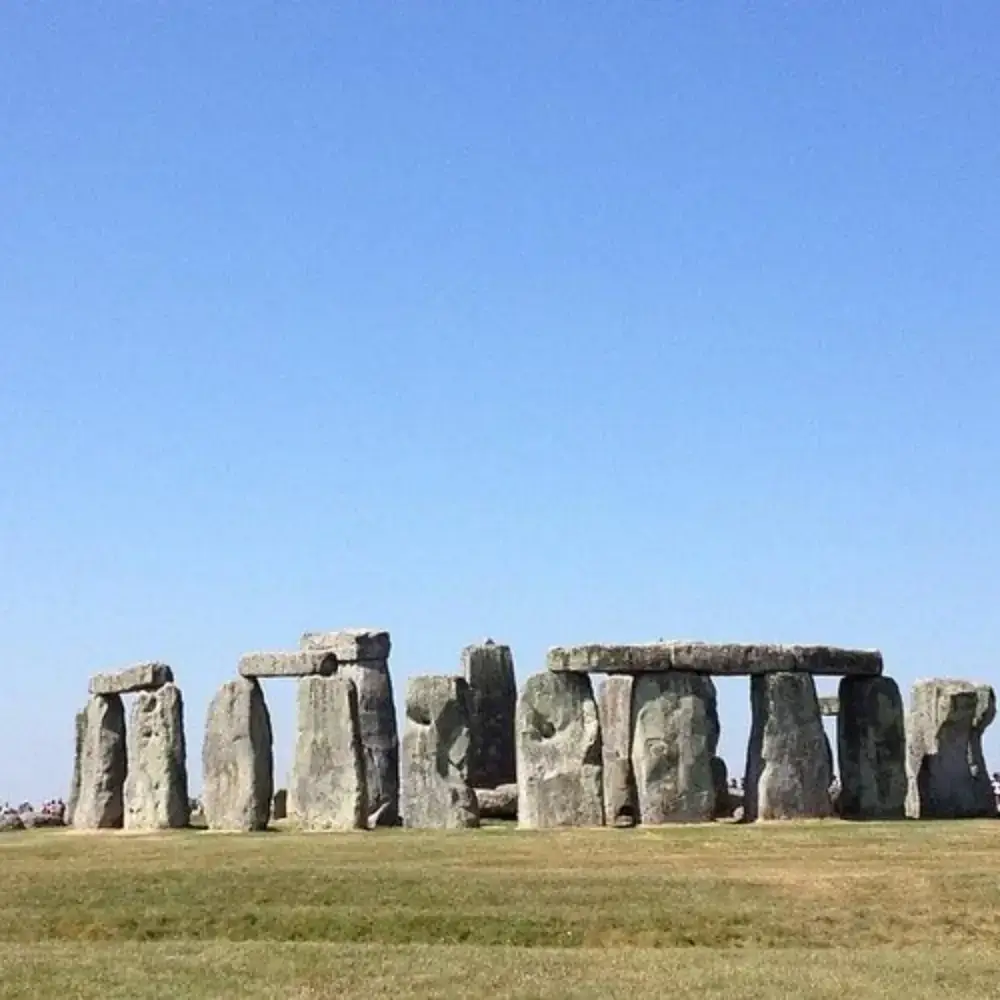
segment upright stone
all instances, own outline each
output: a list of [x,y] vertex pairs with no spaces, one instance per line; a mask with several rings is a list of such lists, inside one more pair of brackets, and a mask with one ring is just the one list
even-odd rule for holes
[[469,700],[467,684],[463,678],[447,676],[422,676],[409,679],[406,692],[406,714],[402,739],[403,756],[402,809],[405,827],[446,829],[478,827],[480,820],[477,798],[469,783],[471,736],[468,708]]
[[635,778],[641,824],[651,825],[675,822],[704,822],[713,820],[716,809],[716,788],[712,765],[719,738],[719,725],[714,684],[708,676],[691,673],[677,672],[642,675],[636,678],[632,696],[632,765]]
[[352,681],[338,675],[333,677],[307,677],[299,681],[297,705],[298,731],[288,804],[289,813],[305,830],[340,830],[365,829],[367,825],[367,808],[364,766],[360,736],[357,693]]
[[74,742],[74,758],[72,780],[66,811],[66,826],[73,826],[73,818],[79,798],[83,757],[86,739],[87,717],[87,709],[85,708],[75,715]]
[[832,806],[829,789],[832,781],[829,744],[824,731],[813,678],[807,674],[776,673],[753,676],[751,680],[751,701],[752,719],[746,769],[744,819],[749,820],[787,819],[831,816]]
[[605,822],[608,826],[634,826],[638,820],[639,810],[632,764],[632,697],[634,677],[627,675],[617,675],[605,679],[600,685],[597,698],[602,742],[603,772],[603,787]]
[[80,762],[79,792],[73,811],[72,825],[77,829],[86,830],[120,828],[123,824],[123,788],[126,778],[127,762],[124,707],[120,695],[93,696],[86,707]]
[[472,752],[470,762],[470,781],[476,788],[492,788],[516,782],[514,731],[517,691],[513,660],[509,646],[497,644],[488,639],[484,643],[466,647],[461,654],[462,672],[470,691],[470,720],[472,736]]
[[203,808],[209,830],[256,831],[266,829],[270,817],[273,786],[273,752],[270,716],[260,686],[255,680],[240,678],[223,685],[211,702],[208,711],[202,753],[203,775]]
[[995,716],[995,693],[988,685],[975,685],[962,680],[935,679],[916,682],[912,690],[910,710],[906,720],[906,731],[908,791],[906,805],[907,815],[916,818],[967,818],[996,816],[997,809],[982,751],[982,734]]
[[527,829],[565,826],[596,827],[604,823],[602,739],[598,712],[589,677],[584,674],[544,673],[529,677],[519,697],[516,717],[519,826]]
[[130,830],[158,830],[187,827],[190,819],[182,696],[179,688],[172,682],[156,690],[137,693],[132,709],[128,730],[128,770],[125,785],[125,829]]
[[369,827],[398,825],[399,819],[399,739],[392,683],[388,662],[391,646],[389,632],[373,629],[345,629],[340,631],[320,633],[304,633],[299,644],[304,651],[326,651],[335,655],[338,665],[338,675],[352,681],[356,688],[361,742],[364,766]]
[[905,714],[898,686],[890,677],[883,676],[878,678],[843,678],[839,685],[837,735],[840,782],[838,813],[845,819],[904,819],[907,790],[905,739]]

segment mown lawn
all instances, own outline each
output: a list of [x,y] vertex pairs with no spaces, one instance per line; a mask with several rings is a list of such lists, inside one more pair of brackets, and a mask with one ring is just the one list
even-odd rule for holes
[[193,832],[158,836],[96,835],[41,831],[0,837],[0,996],[39,998],[184,998],[487,997],[845,998],[1000,997],[1000,821],[956,823],[723,825],[651,829],[526,833],[506,828],[450,833],[391,831],[338,835],[275,833],[242,837]]

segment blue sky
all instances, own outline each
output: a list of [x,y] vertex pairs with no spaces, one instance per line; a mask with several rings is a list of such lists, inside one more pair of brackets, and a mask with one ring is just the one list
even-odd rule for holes
[[[1000,19],[994,2],[794,3],[557,2],[6,3],[0,31],[0,799],[66,794],[71,765],[73,712],[85,701],[88,674],[150,657],[172,663],[185,693],[194,786],[207,700],[247,650],[293,648],[301,631],[370,624],[392,630],[397,691],[412,673],[454,671],[462,645],[488,635],[513,645],[521,679],[540,668],[549,644],[680,637],[878,645],[903,688],[924,675],[999,679],[1000,320]],[[724,756],[740,772],[748,719],[746,683],[720,685]],[[281,779],[293,740],[291,686],[270,685]],[[990,732],[988,763],[1000,770],[1000,737]]]

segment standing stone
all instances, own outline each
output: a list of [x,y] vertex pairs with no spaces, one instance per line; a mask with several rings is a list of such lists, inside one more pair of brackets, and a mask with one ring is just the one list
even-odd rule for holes
[[78,797],[73,809],[72,821],[74,828],[84,830],[121,828],[124,816],[123,791],[127,769],[126,734],[124,708],[120,695],[93,696],[88,702],[83,726]]
[[133,705],[128,728],[128,771],[125,784],[125,829],[130,830],[158,830],[188,827],[190,819],[186,762],[186,746],[183,717],[183,701],[180,690],[174,683],[168,683],[157,690],[138,693]]
[[808,674],[777,673],[753,676],[751,680],[751,699],[752,721],[746,768],[744,817],[746,821],[831,816],[832,806],[829,791],[832,780],[829,745],[824,731],[813,677]]
[[299,645],[303,651],[323,651],[333,653],[338,662],[337,674],[353,682],[356,688],[361,741],[364,764],[369,827],[398,825],[399,819],[399,738],[392,683],[388,661],[391,645],[388,631],[374,629],[345,629],[333,632],[303,634]]
[[988,685],[975,685],[962,680],[936,679],[917,682],[913,687],[906,728],[908,791],[906,805],[907,815],[916,818],[967,818],[996,816],[996,805],[982,752],[982,734],[995,716],[995,693]]
[[634,826],[638,820],[639,810],[632,764],[632,698],[634,677],[626,674],[605,678],[598,690],[598,710],[601,730],[603,767],[603,792],[606,825],[620,827]]
[[471,744],[468,689],[464,678],[446,676],[423,676],[409,679],[406,692],[406,714],[402,739],[403,755],[402,807],[404,827],[446,829],[479,827],[480,821],[477,798],[468,781]]
[[482,644],[466,647],[461,654],[462,672],[470,690],[470,719],[472,735],[472,752],[470,762],[470,781],[476,788],[491,788],[516,782],[514,731],[517,691],[513,660],[509,646],[497,644],[488,639]]
[[209,705],[202,752],[203,776],[203,808],[208,827],[213,830],[254,831],[266,829],[270,816],[273,785],[273,761],[272,730],[269,713],[259,684],[254,680],[241,678],[225,683]]
[[898,686],[890,677],[883,676],[878,678],[843,678],[839,686],[837,734],[840,781],[838,813],[846,819],[904,819],[907,790],[905,740],[905,714]]
[[712,758],[711,764],[715,794],[713,818],[728,818],[732,816],[735,808],[729,789],[728,769],[725,760],[718,756]]
[[340,830],[365,829],[367,825],[367,808],[364,766],[360,736],[357,693],[353,683],[340,675],[331,677],[308,677],[299,681],[297,704],[298,733],[289,792],[288,808],[291,815],[305,830]]
[[66,826],[73,826],[73,819],[80,793],[81,769],[86,737],[87,717],[87,709],[85,708],[75,715],[74,744],[74,757],[72,781],[66,811]]
[[528,678],[519,698],[516,717],[519,826],[527,829],[565,826],[594,827],[604,825],[602,742],[599,716],[589,677],[585,674],[555,673],[548,672]]
[[277,821],[286,819],[288,815],[288,794],[286,789],[282,788],[276,791],[273,796],[271,814],[273,819]]
[[685,672],[644,674],[636,678],[632,696],[632,759],[641,823],[647,825],[675,822],[705,822],[715,818],[716,790],[712,762],[720,735],[714,684],[708,676]]

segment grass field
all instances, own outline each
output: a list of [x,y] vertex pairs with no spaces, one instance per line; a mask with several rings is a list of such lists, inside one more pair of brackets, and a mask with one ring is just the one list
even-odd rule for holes
[[1000,822],[861,824],[834,823],[526,833],[504,828],[452,833],[393,831],[339,835],[274,833],[245,837],[193,832],[158,836],[96,835],[39,831],[0,837],[0,997],[49,998],[286,998],[292,1000],[351,997],[675,998],[1000,998]]

